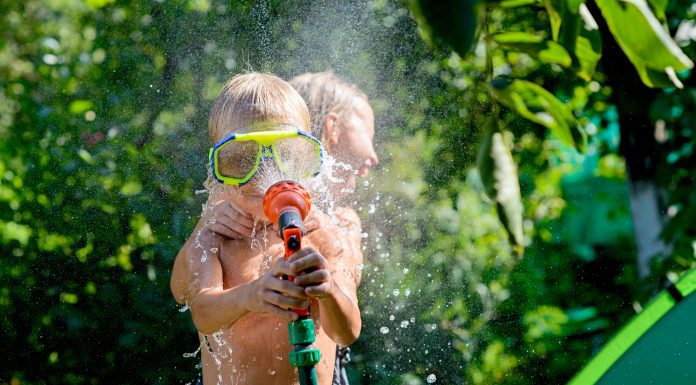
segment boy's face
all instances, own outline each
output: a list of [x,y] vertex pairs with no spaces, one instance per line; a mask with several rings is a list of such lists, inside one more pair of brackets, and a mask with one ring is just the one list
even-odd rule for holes
[[[338,190],[351,190],[355,189],[357,176],[366,176],[372,168],[377,165],[379,161],[373,146],[373,141],[375,133],[374,122],[374,113],[368,102],[361,98],[355,98],[353,112],[345,118],[341,118],[341,126],[340,135],[332,155],[338,160],[351,166],[353,170],[347,170],[341,177],[347,182]],[[347,195],[347,192],[343,191],[338,193],[339,196]]]
[[[257,170],[250,180],[241,186],[226,185],[222,198],[231,202],[235,208],[254,218],[265,220],[263,209],[263,198],[267,189],[277,182],[287,179],[298,179],[291,175],[284,174],[272,158],[262,157]],[[313,145],[305,140],[296,138],[280,139],[273,144],[273,151],[278,152],[277,156],[283,161],[283,166],[297,172],[297,168],[304,170],[312,167],[308,163],[319,162],[318,158],[308,158],[308,154],[314,151]],[[238,163],[256,159],[256,148],[253,144],[250,148],[245,147],[233,147],[236,149],[245,150],[231,154],[234,161]],[[276,124],[255,125],[252,129],[246,129],[228,132],[226,135],[236,132],[250,132],[283,130],[283,125],[287,131],[287,125]]]

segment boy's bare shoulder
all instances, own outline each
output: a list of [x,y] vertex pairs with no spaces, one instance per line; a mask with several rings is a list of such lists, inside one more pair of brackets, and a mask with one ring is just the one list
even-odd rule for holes
[[360,218],[356,212],[350,207],[337,207],[334,211],[339,227],[350,230],[361,229],[361,222]]

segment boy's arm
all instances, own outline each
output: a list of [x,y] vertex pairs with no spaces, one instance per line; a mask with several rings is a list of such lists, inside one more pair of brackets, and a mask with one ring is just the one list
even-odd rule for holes
[[[253,219],[247,215],[243,214],[232,205],[229,201],[222,200],[212,203],[212,214],[215,219],[214,223],[208,224],[207,230],[231,239],[242,239],[251,237],[255,225]],[[207,221],[206,217],[201,217],[198,222],[195,229],[177,254],[172,271],[172,276],[170,282],[170,289],[177,303],[184,304],[189,296],[188,292],[190,288],[188,287],[190,263],[186,261],[192,261],[196,236],[201,231]]]
[[191,258],[193,251],[192,250],[196,235],[200,229],[204,222],[205,221],[201,218],[191,235],[179,251],[175,259],[175,260],[170,281],[170,290],[176,302],[182,305],[186,302],[188,295],[187,280],[188,272],[186,261]]
[[[210,334],[233,324],[249,312],[271,313],[289,320],[296,320],[298,315],[286,309],[295,308],[306,308],[309,304],[303,288],[292,283],[281,279],[282,275],[292,275],[288,262],[281,258],[275,261],[269,272],[257,279],[228,289],[223,289],[223,273],[218,253],[209,253],[204,261],[194,252],[191,270],[195,269],[198,275],[188,273],[189,279],[195,277],[191,290],[189,304],[194,324],[199,331],[205,334]],[[201,235],[201,242],[208,250],[213,246],[220,249],[219,240],[219,235],[204,231]]]
[[[323,221],[321,229],[308,236],[317,245],[320,252],[318,257],[310,256],[314,250],[308,248],[309,252],[291,257],[291,261],[304,259],[304,255],[308,255],[310,259],[317,259],[315,268],[322,269],[322,258],[326,263],[326,269],[330,270],[325,282],[317,286],[308,286],[305,291],[308,295],[317,297],[321,314],[322,326],[329,337],[335,342],[343,346],[347,346],[353,343],[359,336],[361,329],[361,317],[357,297],[357,289],[361,276],[361,266],[363,262],[363,256],[360,250],[360,222],[357,215],[350,216],[337,212],[337,216],[343,229],[348,231],[341,231],[335,226]],[[316,271],[296,278],[295,283],[302,285],[313,280],[312,274],[316,274],[314,281],[321,281],[320,273]],[[302,270],[302,266],[291,266],[291,268]],[[333,242],[339,240],[338,245]]]
[[306,247],[292,255],[289,260],[291,262],[290,267],[295,277],[294,284],[305,287],[305,293],[318,300],[322,328],[333,341],[343,346],[351,345],[358,337],[361,329],[361,321],[360,312],[357,304],[356,287],[354,281],[348,277],[341,269],[332,268],[328,260],[320,253],[310,247]]

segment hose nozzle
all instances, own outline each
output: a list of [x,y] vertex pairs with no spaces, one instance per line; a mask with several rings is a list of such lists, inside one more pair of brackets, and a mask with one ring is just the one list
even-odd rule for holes
[[291,228],[298,228],[301,234],[303,231],[303,221],[309,213],[311,209],[311,199],[309,194],[306,189],[296,182],[290,181],[282,181],[275,184],[268,189],[264,196],[263,203],[264,212],[267,218],[278,225],[281,237],[285,240],[285,230]]

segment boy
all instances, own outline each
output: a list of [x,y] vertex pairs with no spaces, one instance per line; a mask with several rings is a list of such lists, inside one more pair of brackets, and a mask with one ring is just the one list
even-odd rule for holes
[[[253,248],[250,238],[234,239],[221,237],[199,222],[200,233],[194,242],[187,242],[190,257],[183,272],[175,269],[172,278],[172,291],[179,303],[188,302],[202,345],[203,382],[207,384],[297,384],[297,376],[287,357],[290,348],[286,323],[296,317],[288,308],[305,308],[310,305],[317,333],[315,347],[321,350],[322,360],[316,367],[319,384],[331,384],[336,344],[347,346],[359,336],[361,323],[356,294],[361,254],[342,250],[339,230],[318,213],[313,213],[315,223],[303,240],[303,249],[284,261],[282,242],[274,231],[269,231],[267,248]],[[219,145],[233,133],[286,130],[291,128],[309,131],[309,114],[303,100],[287,83],[272,75],[252,73],[234,77],[227,83],[214,102],[210,115],[209,129],[212,142]],[[219,162],[226,162],[230,168],[250,168],[249,179],[239,186],[226,185],[220,197],[222,204],[230,204],[244,219],[236,221],[249,232],[256,226],[251,218],[263,219],[262,198],[269,184],[278,180],[281,165],[263,157],[255,170],[251,165],[256,155],[252,147],[233,146]],[[310,156],[300,142],[289,141],[283,146],[296,157]],[[285,275],[295,276],[294,281],[285,281],[280,278]],[[304,165],[303,158],[289,164]],[[278,153],[283,147],[278,145],[273,147]]]

